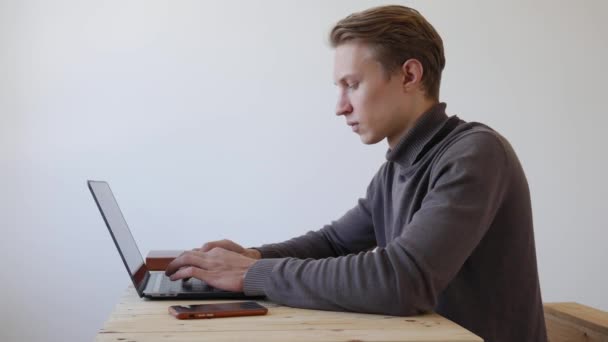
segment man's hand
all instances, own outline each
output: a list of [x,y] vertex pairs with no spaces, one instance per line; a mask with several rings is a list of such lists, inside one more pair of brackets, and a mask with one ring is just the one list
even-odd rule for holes
[[254,249],[246,249],[240,245],[230,240],[225,239],[223,240],[213,241],[204,244],[200,250],[203,252],[207,252],[217,247],[222,248],[226,250],[241,254],[250,258],[257,259],[261,259],[261,255],[259,251]]
[[171,280],[176,280],[193,277],[203,281],[211,286],[228,291],[242,292],[245,273],[257,260],[238,253],[221,248],[216,247],[206,252],[199,250],[188,251],[183,253],[168,265],[165,274],[170,276]]

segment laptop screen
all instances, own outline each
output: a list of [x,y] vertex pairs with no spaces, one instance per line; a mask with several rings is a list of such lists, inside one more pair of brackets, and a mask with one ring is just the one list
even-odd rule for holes
[[145,277],[148,273],[141,254],[124,218],[116,200],[107,182],[101,181],[88,181],[89,188],[95,200],[103,218],[110,232],[118,250],[138,292],[143,291]]

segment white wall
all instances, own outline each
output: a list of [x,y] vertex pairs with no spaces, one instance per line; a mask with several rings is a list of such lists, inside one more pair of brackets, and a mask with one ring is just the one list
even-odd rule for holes
[[[213,239],[230,237],[248,246],[282,240],[322,226],[353,206],[384,159],[386,143],[365,147],[333,112],[336,93],[332,78],[333,54],[325,39],[332,24],[349,13],[381,3],[373,1],[213,1],[38,1],[0,0],[0,257],[3,263],[0,320],[0,340],[91,340],[130,281],[85,184],[86,179],[108,179],[143,253],[157,248],[191,248]],[[608,49],[607,1],[510,1],[406,2],[419,10],[435,25],[445,41],[447,62],[441,93],[450,113],[489,124],[509,138],[522,160],[532,191],[541,282],[545,301],[575,301],[608,310],[606,263],[608,256],[605,216],[608,193],[605,128],[608,124],[605,107]]]

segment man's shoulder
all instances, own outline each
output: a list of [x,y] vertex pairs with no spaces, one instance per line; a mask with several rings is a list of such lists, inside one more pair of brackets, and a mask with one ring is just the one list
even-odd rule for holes
[[440,155],[443,157],[448,156],[465,156],[473,154],[489,154],[498,153],[509,157],[513,152],[509,142],[504,136],[489,126],[485,124],[477,122],[462,122],[446,136],[443,142]]
[[501,134],[491,127],[483,123],[477,122],[466,122],[462,121],[448,136],[456,140],[465,139],[482,139],[497,140],[501,140],[505,139]]
[[[448,133],[437,138],[423,158],[409,169],[410,172],[428,172],[433,173],[433,169],[440,165],[453,162],[457,159],[474,157],[477,161],[510,163],[509,161],[517,158],[507,139],[488,125],[478,122],[466,122],[456,117],[452,117],[456,126],[446,127]],[[400,170],[398,165],[393,162],[385,161],[380,166],[369,184],[368,191],[381,189],[390,185],[396,173]]]

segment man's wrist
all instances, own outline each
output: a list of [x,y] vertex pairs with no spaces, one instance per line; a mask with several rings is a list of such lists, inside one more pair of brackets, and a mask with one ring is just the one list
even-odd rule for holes
[[270,277],[274,266],[282,260],[280,259],[262,259],[256,262],[246,271],[243,281],[243,291],[246,295],[257,296],[262,296],[267,295],[265,287],[266,280]]

